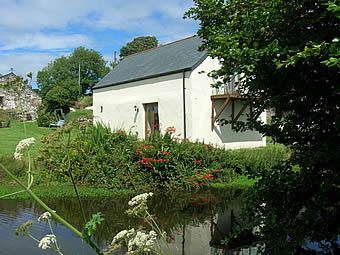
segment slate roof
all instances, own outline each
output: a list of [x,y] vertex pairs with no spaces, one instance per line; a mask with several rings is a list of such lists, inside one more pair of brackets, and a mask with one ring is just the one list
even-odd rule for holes
[[94,89],[126,83],[155,77],[179,72],[193,70],[207,57],[207,52],[197,50],[202,43],[201,39],[196,36],[193,36],[154,48],[138,53],[126,57],[112,70],[100,81],[94,86]]

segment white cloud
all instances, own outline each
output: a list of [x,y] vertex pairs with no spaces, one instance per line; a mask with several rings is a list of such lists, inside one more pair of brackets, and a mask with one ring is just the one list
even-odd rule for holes
[[[173,30],[182,26],[172,26],[171,24],[177,23],[183,25],[186,23],[182,19],[184,13],[194,3],[190,0],[174,0],[170,1],[164,0],[132,0],[128,1],[124,0],[98,0],[94,2],[93,0],[24,0],[20,1],[6,0],[2,0],[1,6],[0,27],[7,28],[13,31],[28,31],[32,32],[47,29],[59,29],[66,30],[73,25],[84,25],[88,27],[100,29],[112,29],[130,32],[147,32],[155,27],[155,32],[164,32]],[[160,19],[165,20],[168,25],[166,31],[158,29]]]
[[93,40],[89,38],[85,35],[77,34],[73,34],[69,35],[61,34],[27,33],[18,34],[11,32],[9,33],[0,33],[0,40],[3,45],[0,44],[0,50],[12,50],[21,48],[22,49],[49,50],[47,49],[65,49],[72,48],[80,46],[85,46],[90,47],[94,44]]
[[4,54],[0,54],[0,73],[5,74],[9,72],[12,67],[15,74],[20,75],[26,77],[26,73],[33,72],[34,77],[33,82],[36,83],[36,78],[37,72],[41,70],[45,66],[56,58],[61,56],[62,54],[54,55],[47,53],[8,53]]
[[[196,27],[192,26],[197,22],[182,19],[185,12],[189,9],[192,4],[191,0],[180,1],[178,0],[169,1],[149,0],[142,1],[138,0],[131,0],[129,1],[115,1],[114,4],[110,4],[105,7],[99,4],[96,12],[93,12],[93,15],[86,20],[86,24],[91,27],[95,27],[99,29],[108,29],[122,30],[128,32],[150,33],[157,34],[164,34],[174,31],[188,29],[196,32]],[[104,1],[98,1],[103,4]]]
[[[195,21],[182,19],[183,15],[193,4],[192,0],[95,0],[1,0],[0,31],[0,73],[7,73],[12,66],[18,75],[24,75],[30,71],[36,72],[41,69],[54,59],[60,56],[60,51],[72,52],[75,47],[82,46],[99,50],[105,49],[103,53],[106,60],[112,61],[113,56],[108,55],[109,51],[117,50],[137,36],[152,35],[156,36],[161,44],[166,43],[192,35],[196,32],[198,25]],[[102,33],[114,33],[114,40],[111,34],[105,42],[105,37]]]
[[19,1],[7,0],[2,0],[1,3],[0,25],[15,30],[38,31],[42,29],[62,29],[73,23],[81,22],[82,18],[87,15],[93,5],[93,1],[73,0],[23,0]]

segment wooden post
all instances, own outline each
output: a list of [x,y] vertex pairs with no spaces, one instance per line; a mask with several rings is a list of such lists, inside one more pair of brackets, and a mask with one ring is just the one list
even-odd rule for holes
[[212,100],[212,106],[211,121],[211,130],[213,130],[214,122],[214,113],[215,103],[214,99],[210,99]]

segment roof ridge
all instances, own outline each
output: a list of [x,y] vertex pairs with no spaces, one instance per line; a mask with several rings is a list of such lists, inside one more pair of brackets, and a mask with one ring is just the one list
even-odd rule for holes
[[11,74],[16,75],[14,76],[18,76],[13,72],[12,71],[10,72],[5,74],[1,74],[0,77],[7,76]]
[[198,35],[194,35],[192,36],[191,36],[177,40],[172,42],[157,46],[158,47],[154,47],[140,52],[134,53],[130,55],[126,56],[127,57],[128,57],[140,54],[141,53],[142,53],[152,50],[165,46],[175,43],[188,39],[192,38],[197,36]]

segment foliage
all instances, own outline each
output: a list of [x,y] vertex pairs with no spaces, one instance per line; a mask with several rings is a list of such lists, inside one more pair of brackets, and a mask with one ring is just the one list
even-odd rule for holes
[[[106,63],[100,53],[92,49],[87,49],[83,47],[77,47],[69,57],[63,56],[50,63],[40,71],[37,73],[37,82],[40,93],[43,97],[52,89],[56,86],[66,87],[73,91],[77,91],[76,95],[78,94],[82,95],[92,91],[92,86],[108,73],[109,69],[105,66]],[[78,85],[79,64],[80,66],[80,89]],[[65,83],[71,83],[67,87]]]
[[1,126],[1,122],[6,122],[10,124],[11,119],[10,118],[6,110],[0,110],[0,124]]
[[[340,211],[338,202],[340,178],[339,174],[340,156],[340,122],[339,107],[340,103],[339,40],[339,1],[331,0],[304,0],[300,1],[290,0],[259,1],[255,0],[233,0],[229,1],[215,0],[194,0],[195,6],[187,12],[186,16],[199,20],[201,24],[198,34],[203,40],[203,48],[208,50],[210,56],[220,60],[221,68],[210,74],[218,81],[216,87],[229,80],[230,76],[236,73],[242,74],[239,84],[241,94],[248,97],[248,104],[252,110],[248,115],[246,123],[240,122],[234,123],[237,130],[255,129],[292,149],[292,153],[288,163],[271,172],[265,171],[251,173],[253,177],[260,179],[249,193],[246,215],[253,220],[253,224],[259,226],[268,251],[275,254],[275,248],[289,244],[288,249],[295,252],[307,240],[316,241],[323,247],[325,252],[335,251],[340,248],[337,242],[340,231],[337,221]],[[275,108],[276,113],[269,124],[259,122],[257,116],[265,109]],[[224,124],[230,124],[230,121],[220,120]],[[298,164],[299,169],[294,168]]]
[[0,162],[4,165],[15,174],[15,175],[20,177],[24,175],[26,171],[27,165],[25,162],[15,161],[13,157],[13,155],[0,155]]
[[47,107],[46,107],[42,105],[38,108],[38,112],[37,125],[40,127],[49,127],[50,123],[55,123],[56,121],[56,119],[53,113],[47,110]]
[[76,108],[82,109],[89,106],[92,106],[93,102],[93,100],[92,96],[84,96],[80,98],[79,98],[75,105]]
[[[213,182],[228,183],[241,174],[251,170],[251,164],[246,162],[240,154],[235,151],[228,151],[200,143],[191,142],[185,139],[181,139],[174,132],[156,133],[145,141],[140,141],[136,136],[121,130],[113,130],[97,122],[96,128],[82,124],[76,127],[82,131],[75,134],[70,143],[70,160],[71,168],[77,183],[89,183],[101,187],[117,189],[125,189],[143,191],[150,189],[193,189],[209,185]],[[60,128],[43,140],[40,157],[46,168],[45,174],[49,179],[63,182],[68,180],[68,174],[66,170],[67,160],[63,144],[65,138],[63,133],[65,128]],[[258,153],[256,148],[253,153],[253,162],[269,171],[284,159],[288,157],[286,149],[278,149],[273,153]],[[267,161],[269,157],[275,158],[271,161]]]
[[69,108],[74,104],[77,99],[77,85],[75,81],[72,81],[69,80],[65,81],[61,81],[60,84],[55,86],[47,92],[43,99],[43,102],[46,107],[47,112],[52,112],[56,109],[60,109],[61,107],[65,113],[69,112]]
[[120,57],[122,58],[130,55],[136,53],[141,52],[148,49],[153,48],[158,46],[158,41],[155,36],[144,36],[140,37],[137,37],[133,39],[133,41],[127,43],[127,45],[122,47],[120,50]]
[[101,224],[101,223],[104,219],[102,213],[100,212],[97,213],[92,215],[92,218],[85,224],[83,233],[83,237],[86,239],[90,239],[92,235],[96,232],[97,228],[97,224]]

